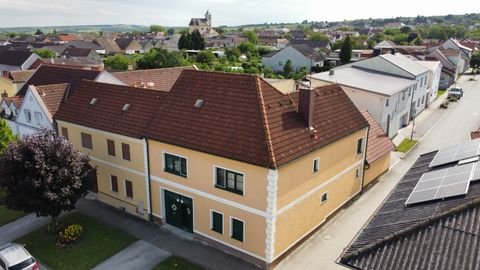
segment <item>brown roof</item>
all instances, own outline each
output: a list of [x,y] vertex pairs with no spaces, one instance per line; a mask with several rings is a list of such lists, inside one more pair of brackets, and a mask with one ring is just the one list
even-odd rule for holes
[[19,67],[23,65],[33,53],[29,51],[17,50],[7,50],[2,52],[0,56],[0,64],[6,65],[15,66]]
[[114,40],[115,39],[111,38],[99,37],[101,38],[96,38],[94,42],[100,46],[105,49],[106,53],[113,53],[120,52],[122,51]]
[[[88,127],[137,138],[143,137],[144,128],[149,122],[153,113],[157,111],[161,102],[167,93],[157,91],[148,89],[142,89],[124,86],[100,83],[84,80],[72,87],[68,94],[68,98],[61,105],[54,117],[56,120],[60,120]],[[121,111],[125,104],[131,104],[127,111]],[[95,97],[97,102],[93,105],[90,104]]]
[[368,111],[362,111],[363,115],[368,122],[370,126],[368,137],[367,149],[367,153],[366,159],[369,164],[371,164],[375,161],[384,156],[388,154],[395,149],[395,145],[393,143],[381,127],[373,117]]
[[183,70],[188,69],[192,69],[189,67],[178,67],[174,68],[153,69],[145,70],[141,70],[110,73],[124,83],[129,86],[144,88],[149,88],[162,91],[170,91],[170,90],[180,75]]
[[42,99],[47,108],[51,114],[53,116],[57,111],[61,104],[65,94],[69,87],[69,83],[65,83],[63,84],[59,84],[40,86],[35,86],[36,89],[39,95]]
[[[316,137],[297,112],[298,93],[285,95],[257,76],[190,70],[184,70],[147,128],[146,133],[147,137],[168,143],[269,168],[276,168],[319,148],[331,143],[368,126],[368,123],[338,84],[315,89],[315,102],[313,126],[316,131]],[[200,98],[205,103],[199,108],[194,106]]]
[[16,108],[20,108],[20,107],[22,104],[24,97],[16,96],[12,96],[14,97],[5,97],[3,98],[9,107],[12,102]]
[[82,79],[93,80],[100,74],[100,71],[86,70],[76,68],[57,66],[44,64],[40,66],[19,91],[17,95],[21,96],[25,95],[29,85],[35,85],[33,86],[67,83],[73,84],[78,82],[82,80]]
[[24,82],[28,80],[35,71],[36,70],[27,70],[23,71],[10,71],[9,74],[10,79],[15,83],[20,82]]
[[480,139],[480,130],[478,131],[472,131],[471,134],[471,138],[472,140],[476,139]]
[[78,37],[74,34],[60,34],[56,37],[61,41],[66,41],[64,42],[72,41],[78,39]]
[[444,55],[448,57],[449,56],[456,56],[458,57],[460,53],[460,51],[455,49],[439,49]]

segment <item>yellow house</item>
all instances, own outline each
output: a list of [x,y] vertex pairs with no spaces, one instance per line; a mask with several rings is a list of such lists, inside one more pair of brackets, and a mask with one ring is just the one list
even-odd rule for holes
[[166,92],[93,82],[85,80],[72,85],[63,102],[55,116],[58,133],[64,136],[78,149],[89,154],[92,163],[96,168],[96,179],[93,179],[94,184],[90,189],[97,193],[98,200],[144,219],[149,219],[150,206],[149,201],[146,146],[146,142],[142,135],[144,128],[153,112],[165,95]]
[[266,268],[273,266],[294,247],[321,225],[334,213],[362,190],[368,123],[339,86],[331,85],[315,89],[303,89],[293,94],[283,94],[257,76],[184,70],[148,125],[145,132],[148,148],[148,167],[150,178],[151,210],[155,220],[175,226],[193,234],[195,238],[220,248]]
[[11,97],[15,96],[19,89],[21,88],[34,72],[34,70],[26,70],[24,71],[13,71],[5,72],[4,76],[0,76],[0,93],[2,97]]

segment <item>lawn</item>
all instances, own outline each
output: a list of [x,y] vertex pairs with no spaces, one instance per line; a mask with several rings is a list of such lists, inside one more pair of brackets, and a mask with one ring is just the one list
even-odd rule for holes
[[183,270],[203,270],[203,268],[188,261],[182,258],[176,256],[172,256],[167,259],[161,263],[156,266],[153,270],[170,270],[174,269]]
[[63,249],[56,248],[55,243],[56,235],[48,233],[46,226],[14,241],[18,243],[25,244],[28,251],[51,269],[62,270],[90,269],[118,252],[129,245],[136,241],[134,237],[124,233],[115,228],[78,213],[73,213],[60,220],[64,224],[79,224],[83,226],[84,232],[84,238],[78,243],[70,247]]
[[396,149],[396,151],[405,153],[409,151],[412,147],[416,145],[417,141],[415,140],[404,139],[401,143]]
[[446,91],[447,90],[440,90],[440,88],[437,92],[437,97],[439,97],[443,95]]
[[4,194],[4,193],[0,188],[0,226],[7,224],[17,219],[26,215],[26,213],[20,211],[16,211],[8,209],[6,207],[3,202]]

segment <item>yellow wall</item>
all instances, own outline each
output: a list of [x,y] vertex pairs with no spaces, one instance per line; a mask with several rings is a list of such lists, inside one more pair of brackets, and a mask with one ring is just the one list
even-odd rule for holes
[[8,97],[11,97],[15,95],[18,89],[17,90],[17,85],[15,84],[11,81],[7,79],[0,76],[0,94],[2,94],[6,91],[8,95]]
[[[90,155],[92,165],[97,167],[98,195],[99,200],[115,207],[123,207],[130,213],[146,219],[148,218],[147,192],[145,174],[144,151],[144,145],[142,140],[136,139],[72,124],[57,120],[58,130],[61,135],[62,127],[66,127],[68,130],[69,141],[79,150]],[[81,132],[92,135],[93,150],[82,147],[81,140]],[[130,157],[131,161],[122,160],[122,143],[126,143],[130,145]],[[133,188],[133,199],[126,197],[125,188],[125,180],[131,181]],[[109,156],[107,149],[107,139],[115,141],[115,156]],[[118,192],[112,192],[110,180],[112,174],[118,177]],[[144,215],[137,214],[137,206],[141,201],[144,206]]]
[[[357,142],[359,138],[364,138],[364,148],[367,129],[363,129],[332,144],[307,155],[296,161],[290,163],[279,169],[278,194],[275,240],[275,257],[280,255],[308,233],[317,227],[332,213],[355,195],[361,190],[361,182],[363,162],[363,154],[357,154]],[[320,158],[320,168],[318,173],[313,173],[313,162],[314,158]],[[321,195],[328,191],[328,200],[321,204]],[[356,169],[359,169],[359,177],[356,177]]]
[[365,171],[364,186],[366,186],[376,179],[378,177],[388,170],[390,165],[390,153],[370,164],[370,168]]

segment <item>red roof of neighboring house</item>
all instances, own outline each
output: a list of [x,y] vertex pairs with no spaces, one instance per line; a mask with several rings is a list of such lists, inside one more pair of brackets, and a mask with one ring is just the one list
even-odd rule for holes
[[[160,105],[167,93],[148,89],[142,89],[125,86],[115,85],[82,80],[82,81],[72,86],[67,95],[66,101],[62,102],[61,106],[54,116],[55,119],[88,127],[136,138],[142,138],[144,133],[145,126],[147,126],[153,114],[159,110]],[[130,104],[127,110],[123,111],[125,104]],[[96,101],[92,105],[92,99],[96,99]]]
[[9,77],[14,83],[23,82],[27,81],[35,71],[36,70],[25,70],[23,71],[10,71],[9,73]]
[[[310,131],[306,123],[297,112],[298,93],[286,95],[277,90],[258,76],[189,70],[184,70],[167,96],[161,106],[155,108],[155,116],[146,126],[146,136],[152,139],[232,159],[270,168],[276,168],[313,151],[336,141],[368,126],[368,123],[339,85],[331,85],[313,90],[315,99],[313,125],[316,132]],[[204,103],[196,108],[195,103]]]
[[74,34],[60,34],[56,37],[61,41],[67,42],[76,40],[79,38]]
[[471,134],[471,138],[472,140],[476,139],[480,139],[480,130],[478,131],[472,131]]
[[33,86],[44,85],[57,84],[68,83],[73,84],[78,82],[84,79],[91,80],[95,80],[101,72],[92,70],[86,70],[75,68],[58,66],[52,65],[44,64],[40,66],[19,91],[16,95],[24,96],[27,90],[29,85],[35,85]]
[[20,107],[22,104],[24,98],[19,96],[15,96],[11,97],[5,97],[3,98],[9,107],[12,102],[16,108],[20,108]]
[[65,94],[68,90],[69,86],[68,82],[63,84],[59,84],[40,86],[35,86],[36,89],[39,95],[42,99],[48,110],[52,116],[56,113],[61,104]]
[[175,68],[167,68],[157,69],[141,70],[110,73],[124,83],[129,86],[144,88],[148,88],[163,91],[170,91],[170,90],[184,69],[193,69],[189,67],[177,67]]
[[369,134],[368,134],[366,158],[367,162],[371,164],[377,160],[393,151],[395,149],[395,145],[393,143],[381,127],[372,116],[368,111],[362,111],[363,115],[368,122],[370,126]]

